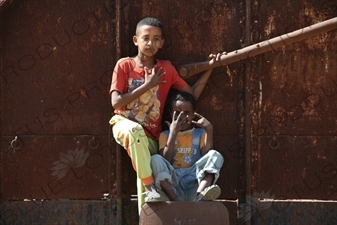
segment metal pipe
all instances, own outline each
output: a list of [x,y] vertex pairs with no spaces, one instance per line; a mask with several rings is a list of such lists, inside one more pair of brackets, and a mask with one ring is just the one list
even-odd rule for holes
[[202,62],[187,64],[183,65],[178,68],[178,71],[181,77],[185,79],[193,75],[209,69],[224,65],[226,65],[245,59],[270,51],[274,50],[280,47],[294,43],[308,38],[315,35],[337,29],[337,17],[331,19],[288,33],[268,40],[263,41],[259,43],[251,45],[247,47],[222,55],[219,61],[215,61],[212,65],[210,60]]

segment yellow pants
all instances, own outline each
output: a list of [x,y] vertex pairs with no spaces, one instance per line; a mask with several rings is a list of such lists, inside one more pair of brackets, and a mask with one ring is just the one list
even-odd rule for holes
[[148,185],[153,183],[152,171],[150,165],[151,155],[158,153],[158,142],[146,136],[142,126],[141,125],[122,116],[118,115],[114,115],[109,122],[113,127],[112,128],[113,135],[117,143],[121,145],[127,152],[131,160],[133,167],[137,174],[137,185],[138,207],[140,213],[142,205],[144,204],[144,195],[142,194],[144,191],[144,185]]

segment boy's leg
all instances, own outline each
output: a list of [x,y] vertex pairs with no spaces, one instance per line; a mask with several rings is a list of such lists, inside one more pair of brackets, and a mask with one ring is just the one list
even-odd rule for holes
[[160,155],[156,154],[151,157],[151,167],[152,169],[156,187],[161,191],[162,189],[169,199],[169,200],[174,201],[178,200],[178,197],[175,190],[172,178],[172,174],[174,173],[174,169],[170,163]]
[[195,171],[196,171],[195,164],[194,164],[190,167],[186,168],[182,168],[176,169],[176,177],[173,179],[177,179],[179,182],[178,181],[179,186],[179,190],[181,190],[181,195],[183,196],[183,200],[186,201],[194,201],[196,197],[196,191],[198,187],[198,182],[196,178]]
[[220,153],[214,150],[210,150],[201,158],[195,163],[196,173],[197,178],[199,183],[200,183],[203,178],[205,177],[206,173],[214,174],[214,179],[212,183],[213,184],[216,182],[220,174],[220,171],[223,164],[224,159]]
[[[141,180],[137,176],[137,187],[138,205],[138,211],[140,214],[141,210],[141,209],[145,202],[145,195],[143,194],[145,191],[144,185],[143,184]],[[158,153],[158,142],[155,141],[150,138],[148,138],[149,146],[149,150],[151,155]]]
[[[144,192],[144,185],[148,191],[151,191],[151,185],[153,182],[152,171],[150,165],[150,160],[151,156],[150,154],[149,147],[155,148],[152,142],[150,147],[149,145],[149,141],[141,125],[116,114],[110,121],[113,126],[113,134],[116,141],[119,144],[126,150],[131,159],[133,167],[137,174],[137,184],[138,206],[140,210],[145,201],[142,193]],[[159,194],[153,196],[156,198],[160,198]],[[151,149],[152,152],[156,150]]]
[[202,192],[205,188],[211,186],[214,182],[215,175],[211,173],[208,173],[206,172],[204,177],[201,180],[198,187],[197,192],[198,193]]
[[176,194],[172,184],[166,179],[162,181],[160,181],[160,185],[162,189],[169,199],[171,201],[177,201],[179,200],[177,194]]
[[152,172],[150,165],[150,160],[151,156],[148,147],[148,139],[141,125],[125,118],[125,119],[120,120],[113,125],[113,135],[117,143],[121,145],[127,152],[131,160],[133,167],[137,174],[137,177],[140,178],[145,186],[153,183]]
[[196,173],[199,184],[197,191],[198,195],[196,200],[212,200],[218,198],[221,193],[221,188],[217,185],[213,185],[217,180],[219,176],[220,170],[223,164],[223,159],[222,155],[218,152],[214,150],[210,150],[210,151],[195,163],[196,167]]
[[138,205],[138,213],[140,214],[142,206],[144,205],[145,201],[145,197],[143,193],[144,193],[145,189],[143,184],[140,178],[137,177],[137,189]]
[[[145,203],[145,194],[144,196],[145,189],[144,185],[142,181],[142,180],[137,177],[137,187],[138,205],[138,213],[139,211],[139,214],[142,209],[142,207]],[[158,142],[153,140],[150,138],[148,138],[150,154],[152,155],[158,153]],[[149,190],[149,188],[146,189]]]

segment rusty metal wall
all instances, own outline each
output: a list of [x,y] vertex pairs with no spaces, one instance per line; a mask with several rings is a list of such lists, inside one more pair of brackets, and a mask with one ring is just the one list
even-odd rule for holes
[[[337,199],[337,181],[333,178],[336,172],[337,116],[337,31],[334,30],[285,47],[256,58],[254,69],[251,75],[252,107],[252,140],[255,144],[256,155],[253,159],[256,163],[253,186],[256,191],[271,190],[276,196],[294,199]],[[311,0],[300,2],[296,4],[273,3],[266,1],[257,1],[258,8],[255,20],[257,24],[252,37],[255,41],[265,40],[275,36],[337,16],[337,3],[332,1],[323,3]]]
[[[110,113],[101,113],[112,111],[107,94],[111,71],[109,67],[110,54],[108,44],[108,34],[110,13],[105,1],[88,2],[76,1],[69,2],[23,1],[14,1],[6,10],[2,16],[2,39],[1,106],[1,147],[3,151],[2,160],[2,197],[9,200],[30,198],[37,199],[76,198],[102,198],[104,193],[109,193],[109,152],[110,132],[107,123]],[[78,182],[74,182],[74,178],[79,178]],[[17,140],[12,142],[17,135]],[[90,186],[84,185],[90,182]]]
[[[250,117],[252,122],[250,126],[251,158],[251,193],[247,193],[247,202],[242,204],[242,217],[248,214],[243,210],[248,203],[260,199],[272,199],[280,201],[266,203],[260,202],[256,205],[250,204],[255,211],[251,218],[256,218],[259,224],[337,224],[336,212],[337,208],[336,202],[331,204],[325,201],[337,200],[337,182],[336,178],[337,168],[337,69],[337,30],[320,34],[306,40],[289,45],[250,59],[252,70],[247,88],[250,92]],[[254,44],[337,16],[337,6],[336,1],[317,1],[313,0],[297,1],[252,1],[252,20],[251,39]],[[319,200],[320,207],[315,206],[314,200]],[[307,202],[304,204],[298,203],[299,199]]]
[[[171,60],[175,65],[206,60],[209,53],[240,49],[248,43],[256,43],[337,16],[337,4],[332,0],[321,2],[314,0],[298,1],[198,0],[168,1],[164,0],[142,1],[122,0],[69,1],[16,0],[6,3],[6,8],[1,9],[1,145],[0,178],[1,190],[0,221],[4,224],[46,223],[53,219],[62,224],[138,224],[137,203],[130,197],[136,193],[136,178],[127,154],[122,149],[122,201],[123,219],[119,218],[116,207],[116,145],[112,139],[108,121],[112,113],[108,92],[113,68],[118,56],[133,56],[138,52],[132,41],[135,27],[140,18],[152,16],[161,20],[165,28],[165,45],[157,57]],[[332,31],[240,62],[215,68],[198,103],[198,112],[208,118],[214,125],[214,147],[221,152],[225,160],[218,183],[223,191],[220,198],[228,208],[231,224],[251,223],[256,224],[333,224],[337,219],[333,216],[337,210],[336,204],[323,202],[316,204],[292,202],[288,199],[305,199],[336,200],[337,94],[337,31]],[[191,77],[187,81],[193,83],[197,77]],[[120,43],[116,42],[116,36],[120,36]],[[116,19],[118,10],[121,17]]]
[[[115,58],[111,40],[114,31],[110,28],[115,17],[115,10],[110,1],[103,0],[93,1],[45,1],[38,0],[30,1],[16,0],[4,2],[1,12],[1,162],[1,181],[0,224],[73,224],[108,224],[102,221],[114,221],[115,202],[107,201],[115,196],[115,175],[114,152],[111,148],[111,133],[108,123],[112,110],[108,93],[111,78],[112,62]],[[74,198],[78,202],[68,202]]]

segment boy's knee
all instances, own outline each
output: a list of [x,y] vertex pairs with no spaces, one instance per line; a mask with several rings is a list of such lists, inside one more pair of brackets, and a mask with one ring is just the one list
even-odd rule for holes
[[127,137],[128,135],[129,140],[133,140],[137,143],[139,144],[145,137],[147,140],[147,137],[142,126],[140,124],[136,123],[132,123],[132,127],[131,125],[128,129]]
[[159,154],[156,154],[151,156],[151,161],[150,163],[153,173],[156,173],[160,171],[166,171],[168,167],[167,168],[167,163],[166,163],[164,158]]
[[157,164],[162,162],[162,156],[158,154],[155,154],[151,156],[151,165]]
[[212,149],[211,151],[210,149],[208,153],[213,156],[220,157],[218,158],[223,158],[221,154],[217,151]]
[[224,162],[224,159],[222,155],[218,151],[214,150],[209,150],[209,154],[210,154],[212,158],[214,157],[219,161],[222,163]]
[[135,133],[144,133],[144,129],[143,128],[140,124],[136,123],[132,123],[132,126],[130,128],[130,132]]

